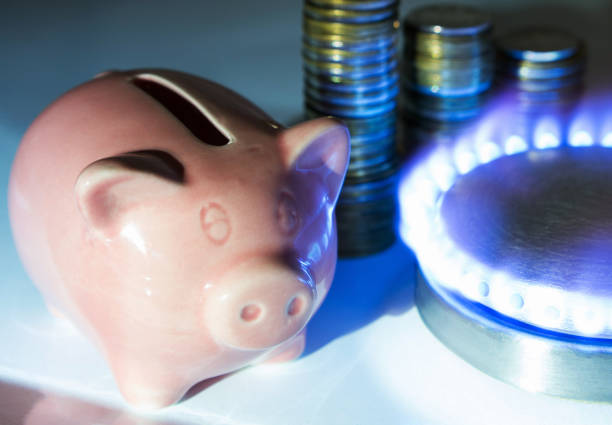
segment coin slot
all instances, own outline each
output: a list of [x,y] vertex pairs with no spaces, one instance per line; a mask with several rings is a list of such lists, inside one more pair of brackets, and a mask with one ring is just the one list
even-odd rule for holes
[[229,139],[210,121],[206,115],[189,100],[174,90],[158,82],[143,78],[136,77],[130,81],[135,86],[153,98],[184,125],[191,133],[201,141],[206,144],[217,146],[222,146],[229,143]]
[[184,182],[184,167],[180,161],[170,154],[164,151],[158,150],[141,150],[139,151],[131,151],[111,158],[113,160],[129,169],[143,172],[147,172],[169,180],[178,183]]

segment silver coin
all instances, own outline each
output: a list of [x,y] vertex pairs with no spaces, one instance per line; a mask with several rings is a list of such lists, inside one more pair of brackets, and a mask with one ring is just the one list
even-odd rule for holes
[[372,228],[368,226],[372,221],[364,218],[362,219],[351,220],[351,225],[349,229],[338,231],[338,253],[340,257],[361,257],[377,253],[391,246],[396,241],[395,225],[395,221],[387,221],[376,228]]
[[368,239],[361,241],[347,240],[345,234],[340,234],[338,240],[338,256],[341,258],[354,258],[363,257],[375,254],[385,250],[395,244],[396,236],[394,232],[390,231],[381,235],[378,233],[375,234],[379,236],[377,241],[372,241]]
[[[349,125],[345,123],[351,135],[351,140],[356,140],[356,143],[360,143],[365,144],[369,141],[378,139],[395,134],[397,125],[397,119],[392,120],[385,124],[384,122],[376,126],[371,126],[367,124],[359,125],[360,124]],[[344,123],[344,119],[340,118],[343,121]],[[391,111],[395,114],[395,111]]]
[[385,156],[388,158],[396,154],[396,147],[395,138],[391,138],[383,142],[385,143],[358,146],[360,145],[351,145],[351,159],[355,159],[357,160],[362,157],[370,157],[378,154],[381,152],[386,152]]
[[397,207],[397,197],[389,197],[373,202],[363,202],[339,203],[336,210],[336,216],[343,219],[343,223],[338,225],[341,228],[348,228],[347,224],[356,219],[368,217],[370,219],[368,224],[363,227],[375,228],[380,227],[384,223],[392,222],[396,213]]
[[446,37],[433,34],[407,31],[405,38],[404,47],[405,57],[411,57],[417,54],[431,58],[455,58],[460,59],[478,56],[492,52],[494,49],[491,42],[490,37]]
[[395,172],[397,166],[397,162],[396,158],[390,159],[392,160],[380,162],[367,168],[360,167],[351,169],[350,166],[347,172],[347,183],[366,182],[381,179]]
[[391,5],[386,7],[364,10],[346,9],[323,7],[306,2],[304,6],[304,15],[321,21],[352,23],[368,23],[375,22],[387,19],[396,19],[398,14],[397,5]]
[[347,219],[352,219],[360,217],[368,216],[374,219],[370,224],[370,227],[378,227],[382,222],[387,221],[392,217],[395,209],[396,197],[390,197],[374,202],[369,202],[339,203],[336,211],[337,217],[341,217]]
[[353,37],[340,35],[326,34],[321,35],[304,33],[302,39],[303,44],[315,47],[335,49],[341,49],[348,52],[361,52],[388,48],[393,45],[397,45],[399,38],[396,30],[390,33],[376,34],[366,37]]
[[365,193],[358,196],[352,196],[342,195],[338,202],[338,206],[341,211],[346,212],[347,215],[352,213],[354,211],[361,209],[367,209],[375,212],[378,211],[389,211],[389,206],[393,205],[397,198],[396,194],[397,186],[395,185],[389,187],[384,196],[377,194],[374,196],[370,193]]
[[336,217],[343,220],[339,224],[339,228],[348,229],[352,221],[362,218],[368,218],[368,224],[363,225],[363,228],[379,228],[386,223],[393,223],[397,210],[397,197],[390,197],[374,202],[358,202],[338,204],[336,211]]
[[583,89],[580,85],[562,90],[555,90],[536,92],[532,92],[518,91],[516,94],[517,98],[521,101],[533,103],[544,102],[572,102],[577,100],[582,95]]
[[366,240],[366,241],[378,238],[381,232],[393,232],[397,218],[397,213],[393,208],[383,212],[370,211],[367,207],[355,211],[355,213],[350,215],[344,214],[337,209],[336,214],[338,231],[339,235],[344,235],[345,239],[357,242]]
[[374,63],[386,61],[397,54],[397,49],[393,45],[386,49],[379,49],[360,52],[347,52],[340,49],[326,49],[314,48],[304,45],[302,51],[302,56],[315,61],[337,63],[341,63],[349,65],[366,65]]
[[356,204],[343,206],[338,206],[336,210],[336,217],[338,221],[338,229],[339,233],[349,232],[352,239],[361,239],[368,234],[377,231],[382,231],[394,225],[396,220],[396,201],[389,203],[385,203],[385,208],[369,205]]
[[[351,146],[351,159],[358,160],[363,157],[375,157],[375,155],[380,155],[387,158],[396,154],[396,146],[395,139],[390,141],[386,141],[385,144],[376,145],[358,146]],[[385,154],[383,155],[379,154],[382,152]]]
[[484,106],[489,96],[487,93],[467,96],[450,97],[434,96],[429,96],[416,92],[411,91],[408,89],[403,92],[403,100],[406,101],[408,100],[414,103],[417,107],[421,107],[433,109],[448,110],[457,110],[479,108]]
[[393,110],[397,104],[395,100],[380,104],[366,107],[354,106],[356,107],[340,107],[335,105],[331,105],[323,102],[319,102],[306,98],[306,105],[310,108],[324,115],[330,115],[342,118],[368,118],[387,113]]
[[382,164],[387,162],[393,159],[395,152],[394,145],[392,145],[385,150],[381,152],[377,150],[374,154],[371,154],[367,156],[353,154],[351,151],[351,155],[348,170],[349,173],[353,173],[357,171],[361,171],[373,168],[378,168]]
[[436,121],[453,122],[469,120],[477,117],[482,113],[482,109],[478,108],[461,110],[439,110],[416,107],[412,102],[407,102],[404,106],[408,112],[420,117],[424,117],[428,119]]
[[361,167],[366,167],[386,161],[392,158],[395,154],[395,136],[387,139],[381,140],[379,144],[359,145],[351,144],[351,151],[350,156],[351,162],[348,167],[355,169]]
[[[358,120],[352,120],[352,123],[348,123],[346,118],[340,118],[347,127],[351,135],[351,140],[355,139],[359,143],[368,143],[368,141],[388,136],[396,132],[397,123],[396,110],[391,111],[393,118],[384,119],[382,115],[373,116],[373,119],[380,118],[381,122],[377,123],[359,123]],[[369,119],[363,118],[364,122]]]
[[351,182],[343,187],[340,197],[340,202],[345,202],[349,200],[359,199],[361,202],[368,201],[376,201],[391,196],[395,196],[395,190],[398,180],[398,175],[395,173],[385,178],[359,183]]
[[343,213],[342,209],[338,208],[336,212],[338,231],[340,235],[345,235],[345,238],[358,242],[359,241],[377,238],[380,232],[393,232],[397,218],[396,207],[392,206],[386,210],[380,211],[375,211],[368,207],[364,208],[346,207],[345,210],[351,210],[352,214]]
[[351,214],[344,214],[336,209],[336,216],[338,227],[338,233],[344,235],[345,239],[351,240],[358,242],[370,239],[374,236],[378,237],[381,232],[389,233],[394,231],[397,220],[396,208],[391,207],[386,210],[375,211],[368,208],[355,209]]
[[353,94],[366,93],[371,91],[382,90],[397,84],[399,77],[398,71],[369,78],[353,79],[331,76],[325,76],[317,75],[305,70],[304,77],[305,83],[311,87],[320,90],[331,90],[340,93]]
[[459,87],[487,81],[491,81],[494,77],[494,70],[492,66],[489,67],[473,68],[468,68],[460,70],[447,70],[433,71],[420,69],[413,67],[404,69],[404,74],[412,80],[417,82],[422,85],[443,85],[447,87]]
[[362,37],[368,38],[374,36],[380,37],[385,35],[389,36],[398,30],[399,25],[397,19],[391,19],[370,23],[359,24],[336,22],[325,22],[305,16],[303,18],[303,28],[304,32],[314,37],[329,35],[346,36],[351,38]]
[[304,92],[306,97],[313,100],[339,106],[362,106],[375,105],[393,100],[397,97],[399,90],[397,85],[378,91],[373,91],[365,93],[351,94],[347,95],[342,93],[338,93],[333,91],[324,91],[315,89],[307,85]]
[[351,134],[351,146],[367,146],[372,145],[383,144],[387,143],[388,139],[395,140],[396,136],[396,132],[395,125],[380,129],[379,131],[355,135]]
[[537,92],[562,89],[569,87],[581,85],[584,76],[580,73],[564,77],[547,79],[519,79],[507,81],[503,84],[504,88],[512,90],[517,90],[531,92]]
[[356,210],[354,214],[350,215],[339,214],[336,210],[336,215],[338,226],[338,233],[347,241],[351,240],[365,247],[385,234],[394,233],[397,220],[397,215],[396,208],[378,212],[365,209]]
[[342,9],[345,10],[370,10],[390,7],[393,6],[398,6],[400,0],[370,0],[366,1],[360,0],[307,0],[306,2],[310,4],[322,7]]
[[360,66],[354,66],[331,63],[327,62],[313,61],[304,57],[304,68],[311,73],[320,76],[326,76],[350,79],[357,79],[374,77],[394,72],[397,67],[397,60],[393,58],[383,62]]
[[502,73],[505,73],[518,78],[528,80],[557,79],[579,74],[584,72],[586,64],[582,61],[576,61],[572,60],[564,63],[559,62],[558,66],[542,67],[538,67],[522,66],[514,68],[506,68],[501,70]]
[[383,179],[379,179],[374,181],[364,182],[357,184],[349,184],[344,186],[341,193],[339,202],[345,202],[348,200],[360,199],[360,202],[378,200],[387,197],[395,195],[395,188],[397,184],[398,176],[395,174]]
[[353,238],[363,237],[363,233],[374,231],[381,231],[394,225],[397,218],[397,201],[394,199],[389,202],[382,202],[378,205],[374,204],[355,204],[338,206],[336,210],[336,217],[338,221],[338,228],[339,232],[350,232]]
[[373,210],[370,208],[350,208],[352,214],[342,213],[342,211],[336,210],[336,216],[338,227],[338,233],[346,235],[346,239],[350,239],[357,241],[368,239],[381,232],[393,231],[397,218],[396,209],[393,205],[385,210]]
[[409,27],[421,32],[432,33],[447,36],[457,36],[476,35],[491,29],[491,20],[488,14],[476,8],[464,5],[450,4],[440,4],[420,7],[412,11],[405,20],[405,24]]
[[425,71],[450,73],[450,72],[471,70],[492,69],[494,65],[494,55],[490,53],[464,58],[448,58],[444,57],[440,58],[433,58],[418,54],[410,56],[405,56],[412,68],[413,68]]
[[370,140],[363,142],[355,138],[351,138],[351,149],[355,150],[354,155],[358,155],[360,151],[364,153],[370,152],[374,152],[393,147],[397,138],[397,134],[393,133],[385,137]]
[[531,27],[512,32],[501,37],[497,41],[498,48],[505,54],[517,60],[535,62],[554,62],[568,58],[576,54],[581,50],[583,43],[575,36],[570,33],[560,29],[548,28]]
[[393,213],[396,205],[397,197],[395,196],[389,196],[391,197],[382,198],[372,201],[351,200],[351,202],[343,202],[338,204],[337,214],[340,216],[349,218],[354,217],[357,215],[366,215],[375,216],[383,220],[392,213]]
[[492,84],[492,79],[480,82],[475,82],[471,84],[458,85],[457,87],[449,87],[442,85],[423,85],[418,83],[414,83],[411,85],[411,89],[424,95],[441,96],[455,96],[460,97],[465,96],[476,95],[484,92],[490,88]]
[[397,172],[398,160],[393,163],[387,163],[384,167],[380,167],[380,169],[372,171],[368,174],[347,175],[345,182],[345,186],[367,182],[375,181],[386,178],[393,175]]
[[[348,128],[352,138],[361,137],[368,137],[368,135],[373,135],[375,137],[382,132],[395,131],[397,119],[395,109],[388,112],[389,113],[374,116],[369,118],[361,118],[339,117],[339,118]],[[317,118],[323,116],[330,116],[330,113],[323,113],[306,106],[306,118],[309,119]]]
[[391,195],[384,198],[379,198],[374,201],[356,202],[344,202],[340,200],[336,210],[339,244],[339,255],[345,256],[368,255],[379,251],[389,246],[395,241],[396,235],[395,231],[397,220],[397,202],[394,189]]
[[338,223],[340,229],[350,229],[350,223],[363,218],[368,218],[367,222],[362,225],[359,229],[355,228],[352,229],[356,234],[367,229],[379,229],[393,223],[397,208],[397,197],[391,197],[375,202],[343,204],[338,204],[336,211],[336,216],[338,219],[343,218],[342,223]]
[[403,108],[402,113],[403,118],[414,140],[418,142],[430,142],[434,140],[444,140],[452,138],[465,129],[469,123],[469,121],[438,121],[429,119],[425,117],[417,116],[413,113]]

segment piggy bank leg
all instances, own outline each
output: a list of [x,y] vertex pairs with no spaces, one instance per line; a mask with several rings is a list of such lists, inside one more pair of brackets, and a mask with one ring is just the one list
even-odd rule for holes
[[169,406],[179,401],[187,391],[193,382],[186,383],[184,379],[165,368],[151,364],[147,365],[142,360],[147,357],[141,357],[139,361],[125,361],[111,360],[111,367],[120,391],[130,405],[138,409],[149,410],[158,409]]
[[121,392],[127,402],[132,406],[138,409],[149,410],[154,410],[169,406],[179,401],[187,390],[184,385],[174,385],[164,386],[161,382],[154,382],[150,379],[134,379],[133,377],[127,381],[118,379],[118,384]]
[[306,333],[306,329],[304,329],[290,340],[282,344],[271,352],[264,360],[265,363],[275,363],[291,361],[299,357],[302,353],[305,347]]
[[119,388],[125,399],[130,405],[138,409],[149,410],[155,410],[175,404],[179,401],[188,389],[183,385],[164,385],[161,380],[153,383],[151,379],[135,379],[133,378],[125,382],[118,381]]

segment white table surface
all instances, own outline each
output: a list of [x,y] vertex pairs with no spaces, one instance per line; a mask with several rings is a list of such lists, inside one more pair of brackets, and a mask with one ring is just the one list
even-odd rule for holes
[[[415,273],[410,252],[398,243],[388,251],[365,259],[340,261],[336,278],[328,298],[310,324],[306,354],[295,362],[247,369],[220,381],[182,403],[153,414],[129,411],[118,393],[107,366],[92,345],[67,324],[51,317],[21,266],[12,241],[6,208],[6,188],[12,159],[24,130],[43,108],[63,92],[103,70],[150,66],[176,68],[214,79],[247,96],[281,122],[292,123],[301,119],[300,1],[245,2],[226,0],[194,2],[38,2],[6,3],[0,11],[0,164],[2,184],[0,206],[0,425],[143,424],[419,424],[612,424],[612,405],[572,401],[528,393],[494,380],[474,369],[441,345],[423,325],[411,300]],[[558,22],[590,41],[590,90],[612,84],[609,19],[612,15],[612,2],[604,0],[565,1],[552,2],[500,1],[493,5],[499,27],[506,28],[526,23],[552,24]],[[402,11],[406,11],[420,2],[403,2]]]

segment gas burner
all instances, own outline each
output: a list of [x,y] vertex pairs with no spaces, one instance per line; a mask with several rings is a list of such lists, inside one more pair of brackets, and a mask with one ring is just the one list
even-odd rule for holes
[[612,223],[612,140],[612,104],[590,100],[567,119],[544,114],[534,117],[514,119],[512,107],[496,107],[474,128],[450,140],[432,144],[405,173],[400,184],[399,199],[401,214],[400,235],[416,254],[423,276],[417,290],[417,305],[426,324],[438,338],[463,358],[488,374],[528,390],[579,399],[612,400]]

